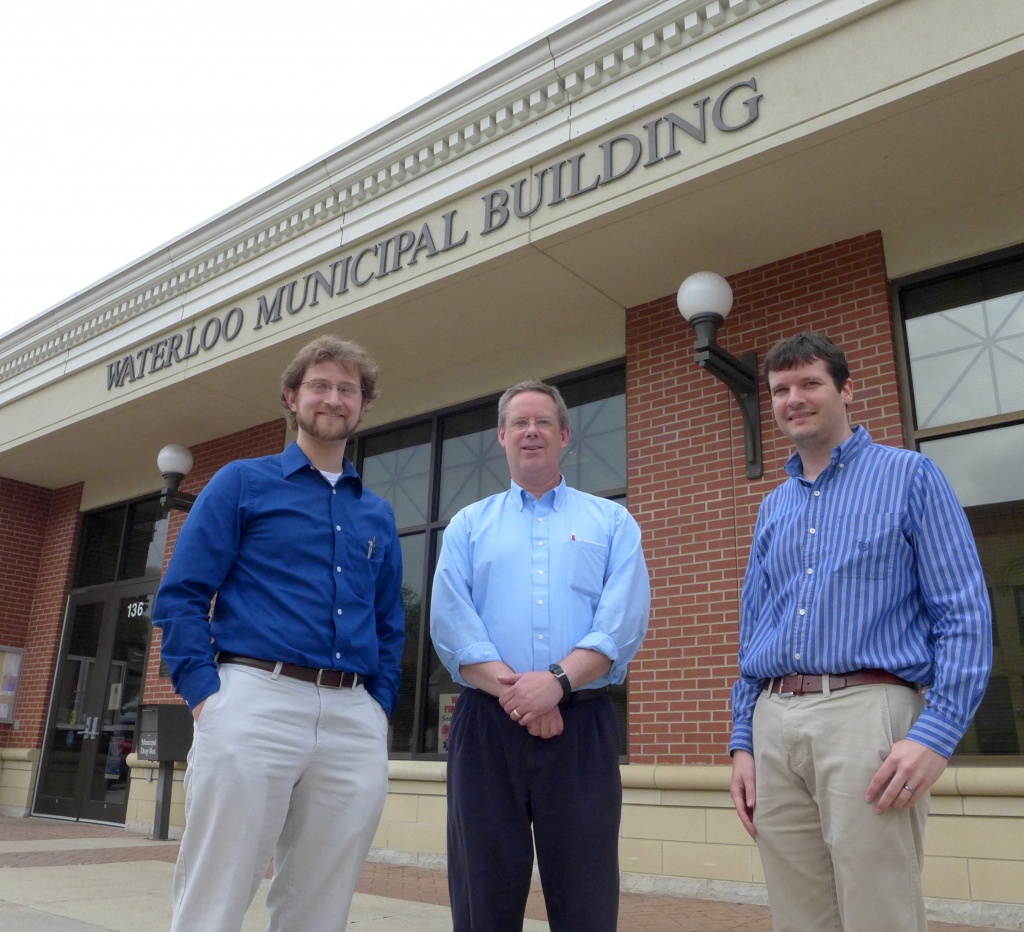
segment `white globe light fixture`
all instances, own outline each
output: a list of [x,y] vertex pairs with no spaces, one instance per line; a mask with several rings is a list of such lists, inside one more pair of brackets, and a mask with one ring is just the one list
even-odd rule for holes
[[157,456],[157,466],[163,477],[165,486],[161,494],[161,504],[165,514],[172,508],[188,512],[195,500],[196,496],[178,491],[180,483],[193,467],[193,455],[188,447],[178,443],[172,443],[162,447]]
[[763,475],[756,352],[746,352],[738,359],[717,344],[717,332],[733,307],[733,294],[730,285],[722,276],[710,271],[700,271],[692,274],[683,281],[677,292],[677,304],[680,312],[696,333],[696,363],[725,383],[738,402],[743,420],[747,479],[758,479]]

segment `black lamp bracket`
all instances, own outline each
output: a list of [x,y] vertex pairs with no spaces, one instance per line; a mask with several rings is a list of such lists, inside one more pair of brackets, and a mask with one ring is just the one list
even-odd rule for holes
[[721,348],[716,341],[717,330],[723,320],[720,316],[707,314],[695,317],[689,322],[697,334],[696,359],[697,364],[726,384],[738,403],[743,423],[746,466],[746,478],[751,479],[762,478],[763,468],[756,352],[745,352],[738,358]]

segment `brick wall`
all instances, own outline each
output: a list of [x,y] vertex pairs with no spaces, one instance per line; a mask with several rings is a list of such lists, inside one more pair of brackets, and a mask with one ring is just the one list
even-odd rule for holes
[[32,599],[40,566],[40,556],[46,529],[38,517],[48,511],[53,493],[49,490],[0,477],[0,645],[24,647]]
[[[194,462],[193,469],[181,484],[181,491],[198,494],[217,470],[233,460],[279,453],[284,447],[286,432],[286,421],[282,418],[234,434],[192,447]],[[144,703],[151,703],[179,701],[167,676],[160,676],[160,653],[161,633],[159,629],[154,629],[146,671]],[[186,517],[183,512],[173,511],[171,515],[164,565],[165,571],[171,557],[177,537]]]
[[[759,502],[784,478],[782,467],[791,450],[774,426],[766,390],[761,389],[761,416],[765,475],[760,481],[745,479],[742,419],[728,388],[694,363],[694,332],[679,314],[674,294],[626,312],[629,506],[642,528],[652,583],[652,610],[649,634],[630,672],[630,761],[634,763],[701,764],[726,762],[730,728],[729,693],[735,677],[740,588]],[[719,334],[719,342],[736,356],[753,348],[760,359],[777,339],[810,329],[826,332],[846,350],[854,383],[853,420],[866,426],[876,441],[902,447],[903,437],[887,282],[881,234],[871,233],[738,274],[729,280],[734,292],[734,309]]]
[[76,485],[55,491],[0,478],[0,644],[25,648],[15,715],[21,727],[16,730],[12,724],[0,725],[0,747],[41,747],[71,575],[75,558],[80,517],[81,485]]

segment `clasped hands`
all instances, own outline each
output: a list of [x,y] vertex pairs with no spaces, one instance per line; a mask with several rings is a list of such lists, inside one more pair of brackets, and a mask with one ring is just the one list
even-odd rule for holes
[[531,735],[542,738],[550,738],[562,734],[564,725],[559,706],[563,693],[559,681],[549,671],[533,671],[517,674],[505,674],[498,676],[498,682],[505,687],[498,696],[501,706],[511,719],[528,730]]

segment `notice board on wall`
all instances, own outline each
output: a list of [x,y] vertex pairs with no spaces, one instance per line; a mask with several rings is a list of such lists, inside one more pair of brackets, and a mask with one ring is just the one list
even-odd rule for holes
[[0,723],[12,723],[15,719],[15,708],[22,667],[24,649],[0,646]]

